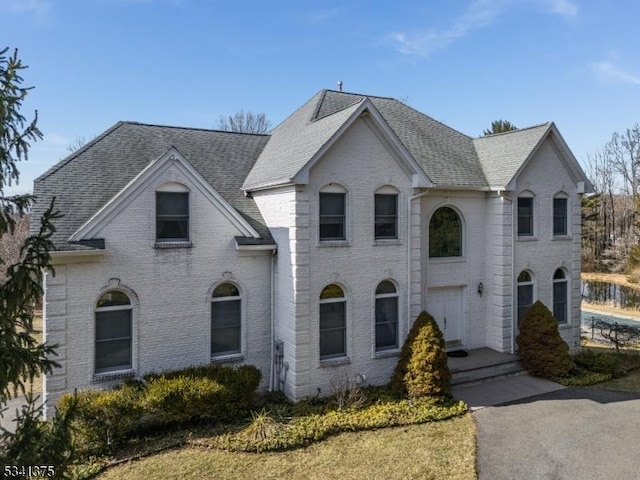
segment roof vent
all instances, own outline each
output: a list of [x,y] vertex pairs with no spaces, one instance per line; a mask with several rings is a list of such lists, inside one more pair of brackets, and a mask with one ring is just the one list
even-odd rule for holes
[[338,87],[338,91],[341,92],[343,91],[343,83],[341,80],[337,82]]

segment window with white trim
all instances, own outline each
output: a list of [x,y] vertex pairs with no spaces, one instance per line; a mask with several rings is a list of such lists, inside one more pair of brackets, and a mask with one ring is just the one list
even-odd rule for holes
[[319,197],[319,237],[320,241],[335,241],[346,240],[346,193],[340,192],[320,192]]
[[447,207],[439,207],[433,214],[429,223],[429,236],[428,240],[429,246],[429,258],[458,257],[462,256],[462,223],[459,215],[453,208]]
[[565,197],[556,196],[553,200],[553,235],[568,235],[568,199]]
[[519,324],[528,309],[534,302],[534,284],[532,275],[526,270],[520,273],[517,279],[517,319]]
[[346,299],[342,287],[336,284],[330,284],[323,289],[320,295],[319,304],[319,338],[320,360],[324,360],[343,357],[346,357]]
[[530,196],[522,197],[518,197],[517,202],[517,232],[518,236],[534,236],[534,198]]
[[398,239],[398,194],[376,193],[374,196],[374,208],[375,212],[374,225],[374,236],[376,240],[394,239]]
[[117,290],[112,290],[104,293],[97,302],[95,310],[95,373],[99,374],[132,369],[132,306],[130,298],[124,292]]
[[375,347],[376,351],[383,351],[398,348],[398,293],[394,284],[390,280],[386,280],[379,283],[376,289],[375,296]]
[[560,323],[567,323],[568,319],[568,280],[564,271],[560,268],[555,271],[553,279],[553,313],[559,324]]
[[183,186],[179,184],[168,184],[156,191],[156,242],[188,242],[190,238],[189,191]]
[[238,288],[229,282],[218,285],[213,291],[211,303],[211,357],[218,357],[241,353],[241,296]]

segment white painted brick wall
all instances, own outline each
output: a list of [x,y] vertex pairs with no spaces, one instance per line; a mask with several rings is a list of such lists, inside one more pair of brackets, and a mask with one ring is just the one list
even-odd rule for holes
[[103,262],[96,264],[76,264],[56,267],[57,277],[47,276],[46,323],[47,341],[61,344],[67,357],[63,361],[65,374],[60,369],[46,380],[48,405],[52,406],[63,391],[109,386],[109,382],[96,382],[94,378],[94,305],[102,290],[113,277],[135,292],[140,303],[134,308],[134,367],[137,375],[210,362],[210,297],[213,285],[222,282],[226,276],[239,285],[242,293],[242,349],[244,358],[232,364],[245,363],[255,365],[262,371],[262,388],[268,384],[270,361],[270,252],[253,255],[239,254],[235,249],[234,237],[240,233],[194,186],[182,179],[190,189],[192,236],[193,248],[169,249],[155,249],[155,188],[168,179],[181,181],[179,173],[169,171],[166,176],[140,194],[109,224],[96,236],[105,238],[106,252]]

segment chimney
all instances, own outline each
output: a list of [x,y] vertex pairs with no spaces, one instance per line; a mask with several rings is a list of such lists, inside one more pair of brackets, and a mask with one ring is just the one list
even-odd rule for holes
[[343,83],[341,80],[337,82],[338,87],[338,91],[341,92],[343,91]]

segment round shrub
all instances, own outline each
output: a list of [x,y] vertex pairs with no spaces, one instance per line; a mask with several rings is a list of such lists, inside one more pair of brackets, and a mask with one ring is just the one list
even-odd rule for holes
[[574,366],[569,354],[569,348],[560,335],[558,328],[558,323],[549,309],[541,301],[536,301],[526,312],[519,326],[519,332],[516,338],[518,349],[518,354],[526,369],[533,375],[548,378],[566,376]]
[[607,374],[611,376],[614,376],[620,372],[620,360],[618,356],[616,356],[595,351],[588,349],[584,349],[574,356],[574,361],[577,366],[592,372]]
[[450,386],[451,376],[448,366],[443,335],[433,317],[424,310],[415,321],[408,335],[402,348],[400,357],[390,381],[391,388],[397,395],[407,395],[412,398],[427,396],[440,396],[448,394]]

